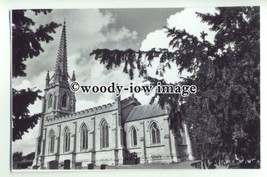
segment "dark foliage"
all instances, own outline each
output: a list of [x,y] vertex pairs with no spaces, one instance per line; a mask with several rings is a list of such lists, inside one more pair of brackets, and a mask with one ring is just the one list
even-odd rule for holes
[[[41,45],[41,42],[45,42],[47,43],[53,40],[51,33],[55,33],[55,29],[61,25],[54,22],[50,22],[49,24],[41,25],[39,27],[35,27],[35,22],[30,18],[25,15],[27,10],[13,10],[12,13],[12,78],[23,77],[27,76],[25,72],[26,68],[25,61],[30,58],[31,59],[38,56],[41,52],[45,52]],[[41,91],[32,89],[27,89],[17,90],[13,88],[12,90],[13,98],[13,113],[12,117],[13,125],[12,124],[13,132],[13,141],[20,139],[25,132],[28,132],[28,129],[33,128],[36,124],[38,120],[41,116],[41,114],[29,115],[28,105],[33,104],[37,98],[42,98],[37,94]],[[41,13],[46,14],[50,13],[52,10],[40,10],[36,9],[32,11],[37,15]]]
[[[190,134],[194,145],[195,155],[204,163],[210,161],[238,160],[242,162],[239,168],[245,168],[244,166],[252,168],[259,168],[260,156],[260,11],[259,7],[230,7],[228,8],[217,8],[216,14],[206,14],[196,13],[197,16],[202,19],[202,22],[211,25],[211,30],[216,33],[214,43],[211,43],[206,40],[207,33],[202,32],[200,39],[195,36],[190,34],[183,30],[165,27],[167,35],[171,40],[170,45],[175,51],[171,53],[168,49],[164,49],[145,51],[134,51],[130,49],[125,51],[102,49],[96,49],[91,54],[109,69],[124,64],[124,68],[123,72],[128,73],[132,80],[134,68],[139,71],[139,75],[150,81],[152,85],[158,82],[166,83],[165,81],[152,78],[147,75],[147,67],[151,67],[151,61],[156,57],[160,57],[160,63],[157,69],[156,74],[163,76],[166,69],[170,68],[174,64],[178,66],[180,73],[185,70],[192,73],[192,76],[185,78],[179,83],[167,83],[170,84],[192,84],[196,85],[198,89],[197,94],[184,98],[178,95],[157,94],[152,98],[152,102],[158,97],[158,102],[161,106],[170,105],[170,127],[174,130],[181,125],[184,120],[190,127]],[[252,162],[257,165],[249,165]]]
[[23,160],[22,154],[24,153],[20,152],[15,152],[14,151],[13,155],[12,159],[13,157],[13,162],[23,161],[21,160]]
[[38,94],[38,93],[42,92],[38,90],[36,91],[29,89],[25,90],[25,89],[18,91],[14,89],[13,90],[13,117],[12,115],[13,123],[12,127],[13,129],[13,142],[17,139],[21,139],[22,135],[26,132],[28,132],[28,129],[33,128],[37,123],[42,114],[41,113],[32,115],[29,115],[30,112],[29,112],[28,108],[30,104],[34,104],[37,98],[41,98]]
[[21,152],[14,152],[13,155],[13,169],[25,169],[31,166],[33,162],[35,156],[35,152],[33,152],[23,156],[23,153]]
[[[26,66],[23,62],[30,58],[36,57],[42,52],[44,52],[40,42],[45,42],[47,43],[53,40],[51,33],[55,33],[55,29],[61,25],[54,22],[50,22],[49,24],[41,25],[37,28],[33,30],[35,23],[32,19],[26,16],[25,15],[26,10],[13,10],[12,13],[12,63],[13,69],[12,71],[13,77],[26,76],[25,70]],[[37,15],[41,13],[47,14],[51,12],[51,10],[31,10]]]

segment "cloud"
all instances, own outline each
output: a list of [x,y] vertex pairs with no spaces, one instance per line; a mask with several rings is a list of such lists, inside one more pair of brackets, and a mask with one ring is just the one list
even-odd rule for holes
[[[131,41],[137,38],[137,31],[132,31],[124,27],[117,29],[113,28],[109,28],[110,25],[115,23],[115,17],[109,12],[101,12],[97,9],[91,9],[87,10],[53,10],[50,14],[44,15],[35,15],[29,11],[25,14],[33,19],[36,23],[37,28],[40,24],[45,24],[52,21],[63,24],[64,17],[66,20],[67,44],[68,56],[84,57],[84,52],[89,56],[90,52],[97,46],[111,48],[116,44],[117,47],[124,46],[124,41]],[[39,75],[39,73],[45,70],[54,70],[59,44],[60,36],[62,28],[60,27],[56,29],[56,33],[51,35],[55,40],[48,43],[42,43],[42,47],[46,51],[42,53],[37,57],[32,59],[28,59],[25,63],[27,66],[26,72],[29,79],[34,76]],[[80,68],[81,65],[76,66],[72,66],[68,68],[72,70],[75,69]]]
[[[197,12],[205,13],[209,13],[213,14],[217,11],[213,8],[187,8],[182,11],[170,16],[167,20],[167,26],[170,28],[174,28],[178,29],[183,30],[185,29],[188,33],[192,34],[200,38],[200,33],[204,30],[208,35],[206,40],[213,42],[215,34],[216,33],[209,30],[210,26],[206,23],[202,23],[200,18],[197,18],[196,13]],[[169,43],[171,39],[167,37],[166,29],[162,28],[154,31],[147,34],[146,39],[142,42],[141,46],[141,50],[147,51],[153,48],[158,49],[162,48],[166,48],[172,51],[176,50],[171,47],[169,47]],[[174,64],[172,64],[172,68],[167,70],[163,77],[156,75],[156,70],[159,63],[159,58],[155,58],[152,63],[152,67],[148,67],[148,74],[153,77],[160,79],[164,78],[167,82],[172,83],[180,81],[181,77],[185,77],[191,75],[191,74],[183,70],[182,74],[177,73],[178,67]]]
[[141,46],[141,50],[147,51],[152,49],[153,48],[157,49],[164,48],[168,48],[170,40],[170,39],[165,36],[167,35],[164,29],[160,29],[158,30],[157,30],[148,34],[146,37],[146,39],[142,42]]
[[76,101],[76,105],[79,105],[77,106],[76,107],[76,111],[79,111],[87,109],[95,106],[95,102],[94,101],[84,100],[78,100]]
[[127,39],[132,40],[137,39],[137,32],[135,31],[131,31],[123,26],[122,28],[118,30],[115,28],[111,28],[105,35],[107,40],[114,41],[114,42],[118,42],[124,39]]
[[199,17],[197,17],[196,12],[203,13],[208,13],[213,14],[217,12],[218,11],[214,8],[186,8],[186,9],[169,17],[167,20],[168,27],[171,28],[176,27],[174,28],[182,30],[184,29],[189,33],[194,35],[200,38],[200,33],[203,31],[207,32],[208,34],[207,38],[205,39],[209,41],[209,42],[213,42],[215,34],[216,33],[209,30],[211,26],[210,26],[206,23],[201,22],[201,18]]
[[[147,51],[152,49],[153,48],[158,49],[156,50],[163,48],[169,48],[170,52],[173,49],[169,47],[169,43],[171,39],[166,37],[166,32],[164,29],[160,29],[150,33],[146,36],[146,39],[142,42],[141,49],[142,50]],[[165,81],[171,83],[176,82],[180,80],[180,76],[177,71],[177,66],[173,64],[171,69],[166,69],[166,71],[163,77],[158,75],[156,75],[157,66],[158,66],[160,62],[159,58],[153,58],[155,59],[151,62],[152,66],[147,68],[148,74],[149,76],[160,79],[165,79]]]
[[[170,16],[167,20],[167,27],[171,28],[175,27],[177,29],[184,30],[184,29],[189,33],[194,35],[200,38],[200,34],[203,30],[204,31],[208,33],[208,38],[206,39],[211,42],[213,41],[215,33],[209,30],[210,26],[206,23],[201,22],[201,18],[197,17],[196,12],[205,13],[210,13],[212,14],[216,12],[215,8],[187,8],[182,11]],[[167,37],[166,29],[162,28],[157,30],[156,30],[147,34],[146,39],[142,42],[141,49],[144,50],[149,50],[152,48],[169,48],[169,41],[172,39]]]
[[141,43],[145,38],[147,34],[154,30],[159,29],[166,25],[167,23],[166,19],[171,15],[176,13],[182,10],[183,9],[175,8],[147,8],[125,9],[121,8],[123,9],[104,9],[100,11],[107,11],[112,13],[116,18],[116,22],[115,24],[111,26],[117,29],[118,29],[124,26],[133,31],[137,31],[138,33],[138,39],[130,46],[127,47],[137,50],[141,47]]

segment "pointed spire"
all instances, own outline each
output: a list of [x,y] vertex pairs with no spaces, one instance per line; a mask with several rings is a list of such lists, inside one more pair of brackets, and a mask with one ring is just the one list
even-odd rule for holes
[[72,78],[71,80],[74,81],[76,80],[75,71],[73,71]]
[[119,116],[121,113],[121,95],[117,96],[115,94],[115,101],[117,104],[118,110],[119,112]]
[[66,30],[66,21],[64,20],[61,36],[59,47],[56,63],[55,71],[55,75],[58,75],[58,73],[60,77],[56,76],[54,79],[56,80],[54,81],[64,80],[62,81],[67,81],[68,72],[67,69],[67,47]]
[[49,70],[47,71],[46,80],[50,80]]
[[49,71],[47,71],[46,80],[46,88],[49,84],[50,78]]

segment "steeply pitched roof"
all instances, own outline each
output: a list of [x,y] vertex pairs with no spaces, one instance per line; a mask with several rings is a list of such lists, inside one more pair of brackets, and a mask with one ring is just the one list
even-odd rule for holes
[[163,115],[167,115],[167,111],[163,109],[157,104],[153,104],[151,105],[143,105],[135,106],[131,111],[126,120],[126,122],[128,122],[138,120],[154,117],[160,116]]

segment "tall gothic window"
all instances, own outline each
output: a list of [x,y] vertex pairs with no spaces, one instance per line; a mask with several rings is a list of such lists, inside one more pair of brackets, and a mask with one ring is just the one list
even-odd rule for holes
[[52,105],[53,97],[51,93],[48,98],[48,107],[49,109]]
[[68,127],[66,127],[64,131],[64,135],[63,146],[63,152],[67,152],[70,151],[70,131]]
[[137,132],[135,127],[134,126],[131,130],[131,136],[132,142],[132,146],[137,146]]
[[62,98],[62,107],[67,107],[67,97],[66,93],[65,93]]
[[100,133],[101,141],[100,140],[101,144],[101,147],[104,148],[109,147],[109,130],[107,122],[105,121],[106,120],[102,121],[100,129]]
[[81,138],[80,136],[81,142],[81,150],[87,149],[88,147],[88,130],[86,125],[84,123],[81,128],[81,135],[80,133]]
[[54,96],[54,109],[56,109],[57,97],[58,96]]
[[49,133],[49,150],[48,148],[49,153],[54,153],[54,152],[55,148],[54,150],[55,146],[55,134],[53,130],[52,129]]
[[152,144],[160,144],[160,132],[159,128],[155,122],[154,121],[151,125],[150,129],[151,139]]

